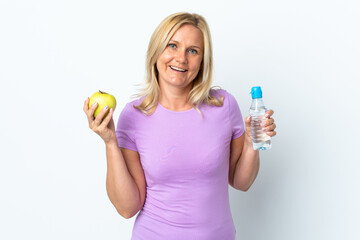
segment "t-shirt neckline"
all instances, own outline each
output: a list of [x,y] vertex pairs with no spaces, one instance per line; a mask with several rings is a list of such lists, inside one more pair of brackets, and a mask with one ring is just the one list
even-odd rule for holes
[[179,114],[177,113],[184,113],[191,112],[195,110],[193,107],[190,109],[182,111],[175,111],[168,109],[163,106],[158,102],[158,106],[164,110],[168,112]]

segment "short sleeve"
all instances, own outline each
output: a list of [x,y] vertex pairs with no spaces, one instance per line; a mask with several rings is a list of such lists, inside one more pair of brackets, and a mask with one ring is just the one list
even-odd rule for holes
[[245,128],[244,123],[240,109],[238,104],[234,96],[227,92],[229,108],[229,118],[232,130],[232,140],[237,138],[241,136],[244,132]]
[[136,133],[135,129],[134,112],[132,108],[132,104],[128,103],[124,108],[121,113],[118,120],[116,131],[116,137],[118,142],[118,146],[120,147],[129,149],[134,151],[138,151],[136,144],[135,137],[135,133]]

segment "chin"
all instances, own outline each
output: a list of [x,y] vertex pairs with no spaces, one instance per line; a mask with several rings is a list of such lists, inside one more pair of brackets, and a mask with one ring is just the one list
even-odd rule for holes
[[187,84],[184,80],[174,79],[173,79],[169,81],[168,84],[180,87],[182,86],[186,86]]

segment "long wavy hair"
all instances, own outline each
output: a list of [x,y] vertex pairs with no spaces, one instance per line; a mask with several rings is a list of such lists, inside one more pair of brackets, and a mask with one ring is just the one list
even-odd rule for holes
[[146,115],[151,115],[155,111],[160,94],[160,89],[158,81],[158,71],[156,65],[157,60],[168,44],[168,43],[177,30],[183,25],[188,24],[195,26],[202,32],[204,43],[204,54],[198,74],[192,83],[192,88],[189,93],[188,100],[195,109],[202,115],[200,109],[198,108],[200,104],[206,104],[214,106],[223,106],[223,95],[218,99],[211,95],[210,94],[210,90],[216,88],[222,88],[217,86],[211,87],[212,81],[213,67],[212,46],[210,33],[208,25],[204,18],[197,14],[192,14],[184,12],[180,12],[171,15],[165,18],[156,28],[151,37],[148,47],[146,59],[146,78],[143,84],[144,86],[139,93],[132,96],[136,98],[143,97],[144,98],[140,105],[134,107]]

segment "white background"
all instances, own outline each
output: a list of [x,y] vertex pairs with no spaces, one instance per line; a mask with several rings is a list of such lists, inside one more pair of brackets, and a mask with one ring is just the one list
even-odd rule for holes
[[101,139],[89,129],[82,108],[85,99],[99,89],[113,94],[117,98],[116,121],[123,107],[131,98],[144,78],[145,55],[148,42],[153,31],[163,18],[177,11],[195,12],[204,16],[209,23],[213,39],[215,70],[214,85],[219,85],[235,96],[245,118],[251,102],[250,89],[257,84],[262,86],[265,104],[274,110],[278,134],[273,140],[273,149],[261,153],[261,167],[257,180],[247,193],[230,189],[231,206],[238,239],[260,240],[349,239],[360,239],[359,220],[360,209],[359,144],[359,112],[358,88],[360,60],[359,0],[307,0],[289,1],[285,0],[225,1],[109,1],[69,0],[61,1],[31,0],[0,0],[0,107],[0,239],[130,239],[134,218],[127,220],[118,215],[108,199],[105,186],[106,168],[105,148]]

